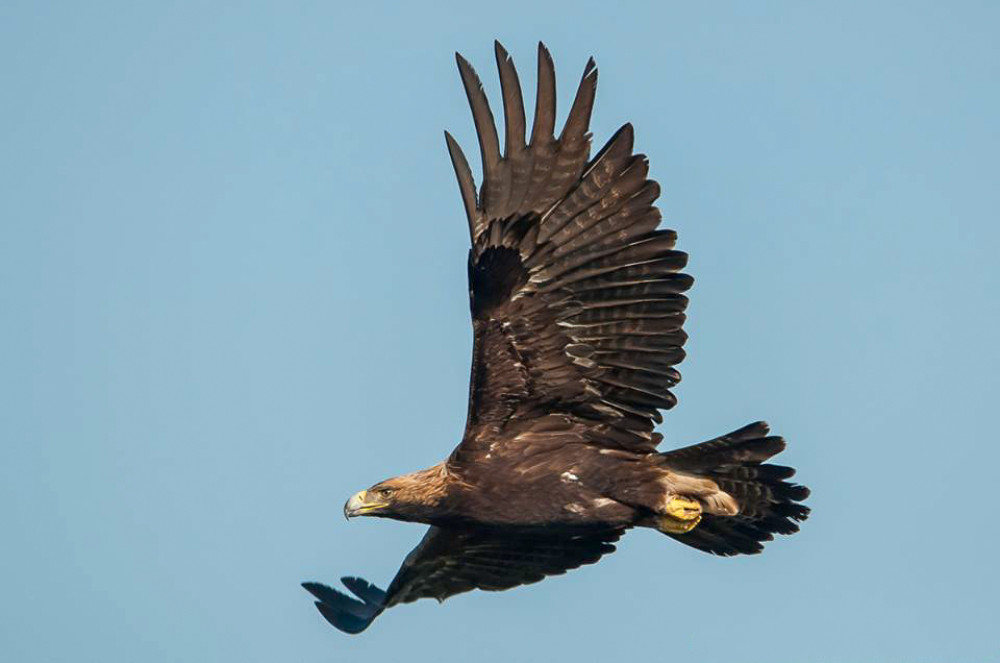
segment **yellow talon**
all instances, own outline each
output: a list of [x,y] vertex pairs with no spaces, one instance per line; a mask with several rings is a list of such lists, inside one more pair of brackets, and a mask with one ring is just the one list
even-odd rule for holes
[[665,515],[661,515],[657,520],[659,529],[664,532],[675,534],[681,534],[689,532],[699,524],[702,516],[702,507],[698,501],[675,496],[667,502],[665,509]]
[[687,520],[678,520],[668,516],[660,516],[657,520],[658,529],[664,533],[677,534],[684,534],[689,532],[695,528],[701,520],[701,516],[697,516],[695,519]]
[[699,520],[702,512],[702,508],[699,502],[694,500],[690,500],[680,497],[675,496],[670,499],[667,504],[665,510],[666,514],[678,520],[686,521],[691,520]]

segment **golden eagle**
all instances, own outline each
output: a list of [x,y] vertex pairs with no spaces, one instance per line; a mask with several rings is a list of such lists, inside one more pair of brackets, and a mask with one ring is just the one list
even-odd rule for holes
[[763,463],[786,447],[761,421],[701,444],[658,453],[660,410],[673,408],[686,335],[682,328],[691,277],[680,272],[688,256],[675,249],[676,232],[658,228],[662,216],[653,204],[660,191],[642,154],[633,154],[633,126],[625,123],[592,159],[589,128],[598,71],[589,59],[561,134],[554,136],[556,104],[553,61],[546,47],[539,43],[536,106],[529,142],[519,78],[508,53],[495,43],[505,122],[504,151],[479,77],[460,54],[456,60],[472,112],[482,157],[483,182],[478,194],[465,156],[450,134],[445,135],[469,225],[468,275],[474,342],[467,423],[463,439],[447,459],[431,468],[382,481],[348,499],[345,516],[369,515],[431,525],[385,591],[359,578],[345,577],[343,583],[356,599],[320,583],[302,583],[327,621],[346,633],[361,633],[385,608],[427,597],[440,600],[471,589],[504,590],[598,561],[630,527],[650,527],[696,549],[720,555],[757,554],[775,533],[794,534],[810,510],[800,503],[810,491],[789,481],[793,468]]

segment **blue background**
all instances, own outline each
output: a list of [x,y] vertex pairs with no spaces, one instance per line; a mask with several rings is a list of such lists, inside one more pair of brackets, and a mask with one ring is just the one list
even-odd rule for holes
[[[0,8],[0,639],[6,661],[496,661],[523,660],[998,661],[996,528],[998,271],[1000,10],[995,3],[647,3],[448,3],[403,7],[372,3],[54,3],[6,1]],[[662,426],[669,446],[698,442],[763,417],[791,442],[783,457],[813,489],[813,517],[798,535],[772,543],[761,557],[722,559],[702,555],[649,531],[634,532],[599,565],[506,594],[480,593],[393,609],[362,636],[351,638],[327,627],[297,583],[357,573],[384,585],[423,528],[378,520],[344,521],[340,511],[348,495],[384,477],[434,464],[450,450],[463,432],[471,339],[465,285],[467,230],[441,131],[449,127],[478,164],[472,124],[451,55],[459,49],[478,67],[496,107],[493,37],[503,41],[517,61],[531,105],[536,40],[545,39],[556,61],[562,116],[589,54],[602,71],[593,128],[598,145],[629,120],[661,186],[665,224],[677,230],[695,276],[679,405]]]

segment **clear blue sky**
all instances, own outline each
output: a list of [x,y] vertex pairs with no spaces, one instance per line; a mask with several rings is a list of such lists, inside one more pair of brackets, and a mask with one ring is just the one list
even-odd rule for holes
[[[995,3],[620,3],[465,2],[406,9],[371,3],[48,3],[7,0],[0,8],[0,643],[7,662],[684,660],[688,661],[997,661],[997,438],[1000,206],[1000,10]],[[358,638],[325,625],[298,581],[360,574],[384,585],[423,530],[417,526],[374,520],[345,522],[340,509],[348,495],[384,477],[430,465],[451,451],[463,428],[471,338],[464,280],[467,230],[441,133],[447,127],[476,155],[473,128],[451,53],[469,56],[496,100],[492,39],[504,41],[533,91],[535,43],[545,39],[556,61],[562,114],[588,55],[596,56],[601,76],[593,128],[598,144],[629,120],[663,190],[661,205],[695,276],[680,402],[662,427],[669,445],[697,442],[763,417],[791,442],[783,459],[813,488],[813,517],[797,536],[776,541],[758,558],[720,559],[702,555],[649,531],[634,532],[601,564],[505,594],[479,593],[394,609]]]

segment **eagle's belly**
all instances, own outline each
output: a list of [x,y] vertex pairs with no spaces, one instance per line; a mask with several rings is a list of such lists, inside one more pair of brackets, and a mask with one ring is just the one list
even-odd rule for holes
[[463,511],[484,524],[538,526],[553,525],[574,526],[621,526],[633,523],[640,515],[634,506],[616,498],[616,488],[645,482],[636,475],[646,473],[634,463],[625,464],[587,453],[584,457],[568,458],[561,453],[541,463],[535,457],[531,463],[497,463],[485,468],[462,492]]
[[542,481],[519,483],[510,483],[492,490],[483,490],[477,497],[482,499],[471,498],[480,504],[474,511],[475,519],[486,524],[535,526],[544,525],[622,525],[632,522],[636,515],[633,508],[605,496],[584,486],[571,485],[577,481],[567,476],[565,482]]

